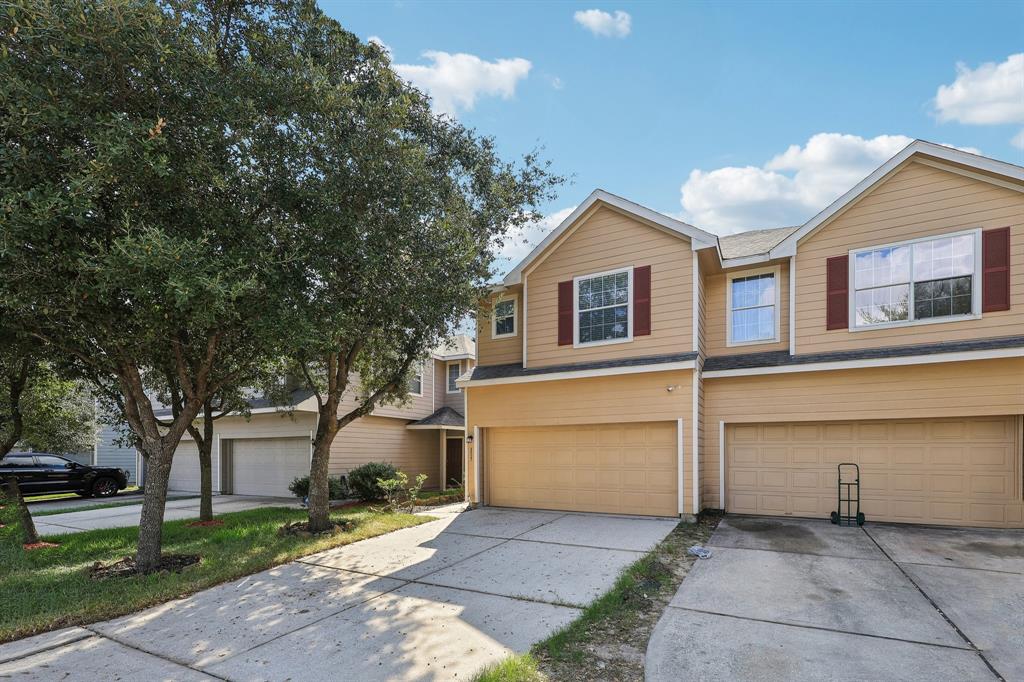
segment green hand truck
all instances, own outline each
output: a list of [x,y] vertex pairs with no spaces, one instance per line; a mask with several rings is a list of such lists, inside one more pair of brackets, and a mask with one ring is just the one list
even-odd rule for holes
[[[831,513],[831,523],[842,526],[863,526],[866,517],[860,510],[860,477],[859,466],[855,463],[840,463],[838,467],[837,504],[837,510]],[[848,476],[844,481],[844,466],[849,471],[851,467],[853,475],[852,481]],[[846,506],[845,515],[843,511],[844,502]]]

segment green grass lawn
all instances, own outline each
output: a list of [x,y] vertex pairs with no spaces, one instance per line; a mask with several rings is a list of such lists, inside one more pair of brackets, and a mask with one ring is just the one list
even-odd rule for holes
[[47,538],[60,546],[25,552],[21,546],[21,536],[9,504],[0,513],[0,556],[0,592],[4,606],[0,611],[0,643],[69,625],[89,623],[123,615],[271,567],[302,556],[429,521],[430,517],[373,512],[361,507],[332,513],[332,518],[352,520],[354,527],[349,531],[326,537],[303,538],[276,534],[285,522],[305,519],[305,511],[285,508],[266,508],[218,515],[224,526],[189,527],[189,520],[164,523],[163,546],[165,554],[200,554],[203,561],[180,572],[95,580],[88,575],[93,562],[109,563],[134,554],[138,528],[103,529]]

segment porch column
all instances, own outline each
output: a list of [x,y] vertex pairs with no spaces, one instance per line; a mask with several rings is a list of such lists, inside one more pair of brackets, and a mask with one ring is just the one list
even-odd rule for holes
[[439,429],[440,439],[440,468],[441,484],[440,489],[445,492],[446,489],[447,476],[446,467],[446,445],[447,437],[445,428]]

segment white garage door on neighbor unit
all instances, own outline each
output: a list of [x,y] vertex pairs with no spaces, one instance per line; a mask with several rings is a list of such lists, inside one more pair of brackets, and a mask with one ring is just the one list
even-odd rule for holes
[[[172,465],[168,487],[169,491],[184,492],[199,492],[201,481],[197,446],[191,441],[182,441],[176,450],[172,460]],[[216,485],[216,471],[214,467],[214,485]],[[212,466],[217,467],[215,460]]]
[[286,497],[291,495],[287,487],[294,478],[308,475],[310,464],[310,442],[307,438],[281,438],[233,439],[231,448],[232,456],[231,466],[233,479],[232,493],[238,495],[256,495]]

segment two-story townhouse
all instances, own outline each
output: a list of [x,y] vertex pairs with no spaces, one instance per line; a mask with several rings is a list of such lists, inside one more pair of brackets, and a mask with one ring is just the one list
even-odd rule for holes
[[[427,474],[426,488],[441,488],[463,484],[464,395],[455,380],[475,365],[475,343],[467,335],[456,335],[431,352],[409,384],[409,401],[402,405],[381,405],[370,415],[354,421],[338,433],[331,450],[330,475],[341,475],[369,461],[388,461],[411,476]],[[260,400],[252,401],[249,418],[228,414],[215,420],[212,459],[214,493],[244,495],[289,496],[288,485],[294,478],[308,475],[316,422],[316,400],[309,391],[293,391],[289,405],[277,405]],[[186,433],[173,458],[169,484],[171,491],[198,492],[201,486],[197,446]],[[355,406],[356,386],[351,387],[338,410],[341,414]],[[101,454],[116,450],[113,429],[96,450]]]
[[1024,527],[1024,168],[917,140],[804,225],[718,237],[605,192],[596,191],[505,277],[479,315],[477,368],[460,382],[467,390],[468,495],[479,504],[599,512],[688,516],[710,507],[734,513],[823,517],[836,509],[838,463],[859,464],[863,510],[870,520],[998,527]]

